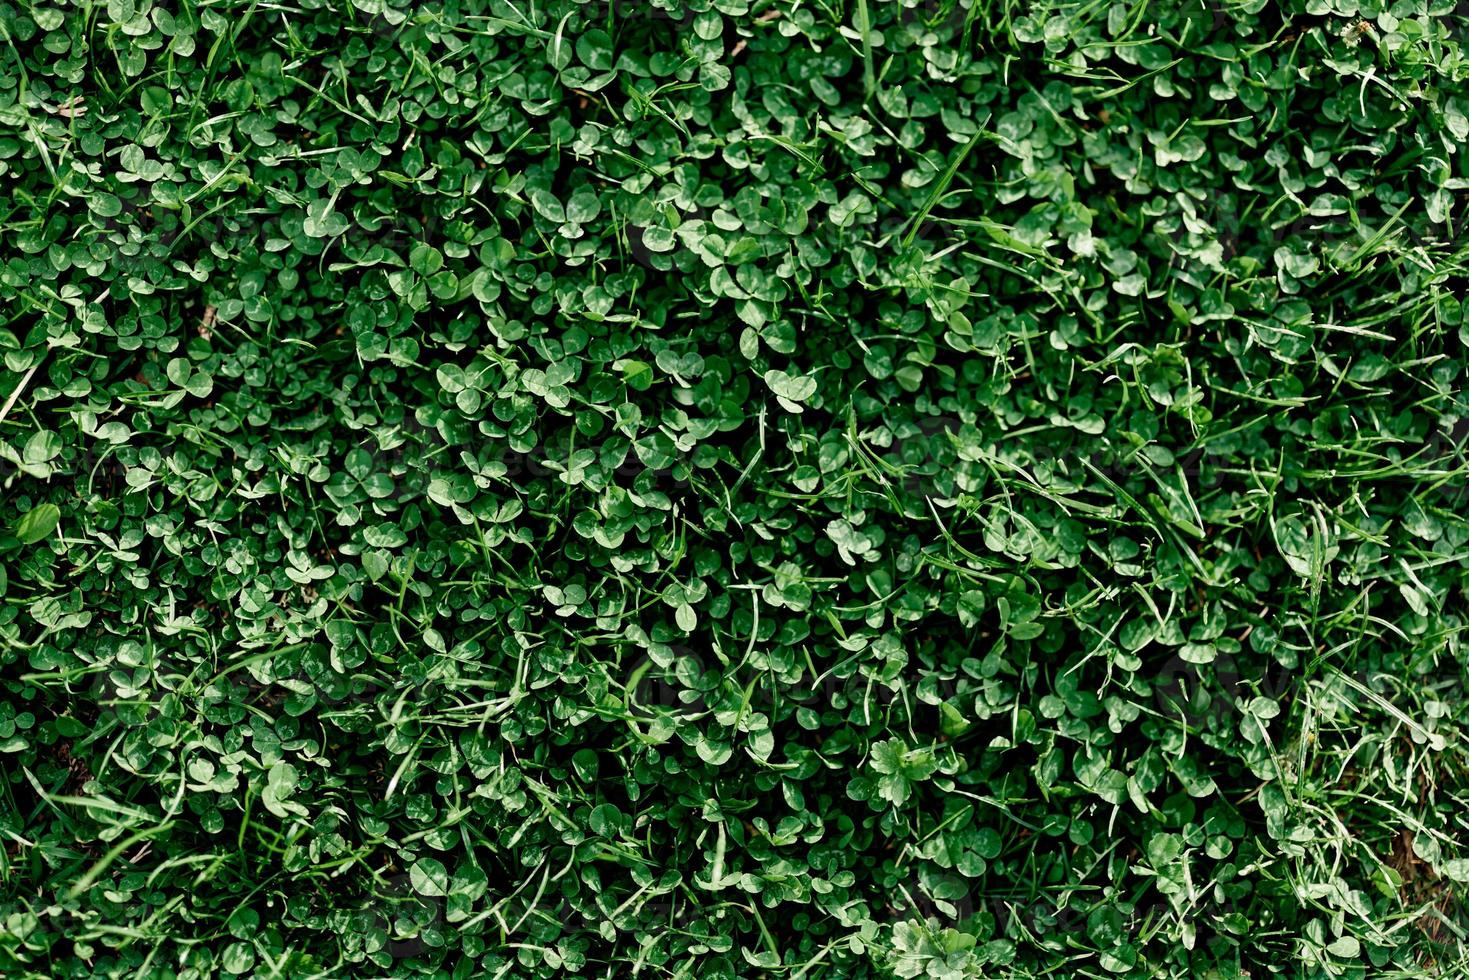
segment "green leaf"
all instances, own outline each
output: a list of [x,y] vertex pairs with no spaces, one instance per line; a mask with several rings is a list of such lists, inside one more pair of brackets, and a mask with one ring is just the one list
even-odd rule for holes
[[430,276],[439,271],[443,266],[444,262],[442,253],[437,249],[428,245],[420,244],[413,247],[410,253],[410,265],[413,270],[423,276]]
[[442,862],[433,858],[421,858],[412,865],[409,870],[411,884],[415,892],[426,897],[444,897],[448,890],[449,876],[446,868]]
[[38,504],[25,514],[15,526],[15,534],[21,544],[26,545],[35,544],[50,536],[57,527],[61,516],[60,508],[52,503]]
[[764,377],[766,383],[777,396],[791,402],[804,402],[817,392],[817,384],[814,378],[803,376],[793,376],[777,370],[769,370]]
[[531,193],[531,201],[536,211],[541,215],[549,220],[559,223],[566,220],[566,214],[560,201],[550,192],[542,188],[536,188]]

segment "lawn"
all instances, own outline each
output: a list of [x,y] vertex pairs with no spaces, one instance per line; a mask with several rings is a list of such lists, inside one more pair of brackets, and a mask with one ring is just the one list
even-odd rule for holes
[[1408,978],[1469,976],[1469,384],[1469,6],[1436,0],[437,0],[398,8],[379,0],[19,0],[0,19],[0,975],[9,978],[932,978]]

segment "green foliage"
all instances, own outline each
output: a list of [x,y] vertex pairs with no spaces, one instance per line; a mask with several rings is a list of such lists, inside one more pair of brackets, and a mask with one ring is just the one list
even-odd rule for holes
[[6,977],[1415,977],[1469,972],[1469,765],[1464,628],[1469,532],[1464,272],[1469,13],[1447,0],[1075,2],[992,0],[442,0],[397,8],[379,0],[190,3],[0,4],[0,177],[4,182],[0,412],[0,969]]

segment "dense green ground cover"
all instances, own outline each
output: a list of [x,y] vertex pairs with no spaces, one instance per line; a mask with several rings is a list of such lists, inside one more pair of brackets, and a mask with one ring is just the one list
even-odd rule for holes
[[1469,13],[1446,0],[1246,2],[775,0],[433,2],[401,10],[373,0],[0,4],[1,455],[4,466],[0,657],[0,973],[7,977],[1188,977],[1465,976],[1469,969],[1469,700],[1465,244]]

